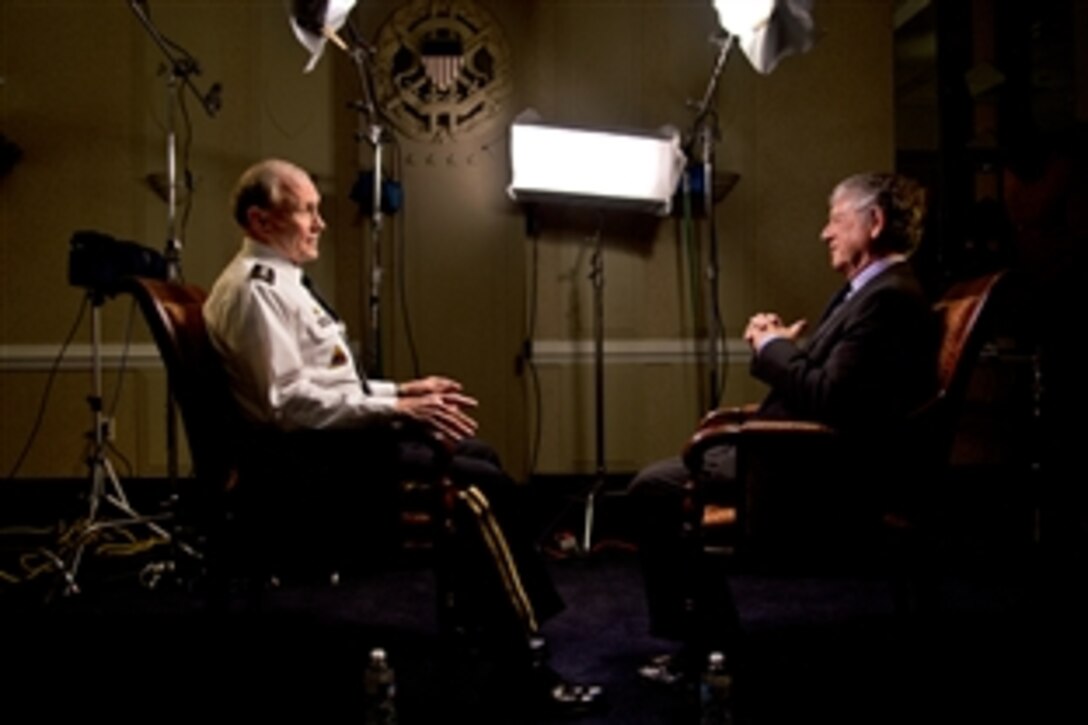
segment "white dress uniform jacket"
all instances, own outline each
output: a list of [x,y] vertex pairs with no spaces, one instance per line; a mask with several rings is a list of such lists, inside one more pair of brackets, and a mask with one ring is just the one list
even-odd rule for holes
[[352,427],[392,413],[396,400],[395,382],[360,379],[345,334],[344,325],[332,317],[304,285],[302,269],[267,245],[246,237],[239,252],[215,282],[203,309],[210,340],[221,357],[231,381],[231,386],[245,416],[257,424],[270,424],[280,429]]

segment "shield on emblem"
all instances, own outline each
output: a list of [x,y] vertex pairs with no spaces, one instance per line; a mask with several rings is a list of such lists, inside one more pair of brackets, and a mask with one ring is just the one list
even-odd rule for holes
[[427,77],[439,92],[444,93],[450,90],[454,85],[461,72],[464,62],[462,41],[455,33],[444,27],[425,37],[421,43],[420,52],[421,59]]

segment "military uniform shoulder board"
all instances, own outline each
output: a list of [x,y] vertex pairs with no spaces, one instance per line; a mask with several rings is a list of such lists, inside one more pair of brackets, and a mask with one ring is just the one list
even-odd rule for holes
[[275,284],[275,271],[270,267],[260,264],[255,264],[251,269],[249,275],[249,279],[263,282],[267,284]]

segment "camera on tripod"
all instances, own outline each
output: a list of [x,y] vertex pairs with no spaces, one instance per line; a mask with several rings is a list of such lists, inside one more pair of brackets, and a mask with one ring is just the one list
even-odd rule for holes
[[[155,522],[165,516],[143,516],[132,507],[107,453],[109,433],[112,429],[112,420],[102,401],[102,335],[101,312],[106,296],[114,296],[125,289],[126,280],[133,277],[149,277],[167,280],[169,268],[165,256],[134,242],[122,241],[96,231],[79,231],[74,234],[70,242],[68,278],[71,285],[86,288],[91,310],[91,361],[93,390],[87,398],[93,418],[93,427],[89,437],[93,443],[93,449],[87,459],[90,470],[91,491],[89,496],[87,517],[80,520],[71,550],[54,557],[62,578],[64,595],[79,593],[80,589],[77,578],[86,547],[101,531],[138,524],[145,525],[165,540],[171,540],[171,533]],[[107,504],[117,511],[112,515],[105,514],[104,509]]]
[[78,231],[71,237],[70,244],[68,278],[70,285],[81,287],[100,294],[113,295],[117,293],[123,280],[134,276],[164,279],[168,278],[168,266],[166,258],[161,253],[134,242],[119,240],[104,233],[93,231]]

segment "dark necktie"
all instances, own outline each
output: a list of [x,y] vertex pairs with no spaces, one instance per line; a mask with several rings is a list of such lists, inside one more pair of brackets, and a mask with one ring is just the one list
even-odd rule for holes
[[851,285],[847,283],[831,298],[820,319],[821,322],[828,319],[849,297],[851,290]]
[[317,290],[312,281],[307,275],[302,275],[302,284],[308,290],[310,294],[326,313],[335,321],[339,322],[340,318],[333,308],[324,299]]
[[849,282],[833,296],[826,307],[816,327],[813,331],[805,345],[806,349],[812,349],[816,343],[828,329],[828,323],[849,297],[851,290]]

